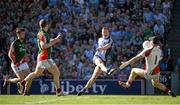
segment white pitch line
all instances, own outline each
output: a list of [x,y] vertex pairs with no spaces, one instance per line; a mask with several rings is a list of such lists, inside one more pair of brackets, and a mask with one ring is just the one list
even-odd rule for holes
[[[37,104],[43,104],[43,105],[48,102],[53,102],[58,100],[60,99],[52,99],[50,100],[46,100],[42,101],[41,99],[41,101],[33,102],[24,102],[24,104],[32,104],[30,105]],[[61,98],[61,100],[62,100],[62,99]],[[51,103],[51,105],[52,105],[52,104]]]

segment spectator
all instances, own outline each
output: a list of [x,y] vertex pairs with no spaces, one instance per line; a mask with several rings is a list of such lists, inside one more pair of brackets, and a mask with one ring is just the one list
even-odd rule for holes
[[154,16],[153,12],[151,12],[149,8],[144,8],[143,17],[145,23],[147,23],[152,24],[154,20]]
[[160,36],[164,37],[165,30],[164,26],[159,19],[155,22],[157,22],[154,27],[153,30],[155,34],[157,34],[155,33],[162,35]]
[[154,36],[153,35],[153,32],[149,24],[145,24],[145,26],[143,30],[143,36],[144,38],[142,39],[146,40],[150,37]]
[[[0,64],[1,70],[4,69],[5,64],[2,63],[7,61],[7,69],[2,71],[1,73],[6,73],[13,77],[12,71],[9,66],[8,62],[7,53],[10,43],[15,39],[14,34],[14,29],[19,26],[24,26],[28,31],[26,34],[27,40],[27,47],[30,58],[29,64],[33,68],[35,68],[36,62],[35,62],[37,55],[37,40],[36,36],[38,31],[38,24],[36,24],[41,18],[48,20],[51,28],[49,33],[54,37],[58,32],[62,32],[64,36],[63,42],[60,46],[56,45],[54,49],[52,57],[57,59],[57,63],[59,63],[59,68],[62,72],[62,78],[75,78],[80,79],[87,78],[93,72],[86,72],[82,69],[87,62],[92,62],[92,55],[97,47],[98,38],[101,33],[102,26],[107,26],[111,30],[110,35],[114,40],[113,47],[114,45],[111,55],[113,57],[112,62],[113,66],[115,66],[126,57],[126,59],[130,58],[136,54],[141,48],[141,43],[149,37],[154,35],[161,35],[166,42],[167,36],[170,30],[170,21],[172,17],[171,11],[173,7],[173,0],[104,0],[63,0],[65,1],[57,0],[30,0],[26,1],[22,0],[15,1],[11,0],[1,0],[0,3],[0,28],[0,45],[2,45],[0,48]],[[172,58],[169,54],[169,49],[164,47],[165,64],[167,64],[168,69],[172,69],[170,65]],[[91,70],[93,65],[89,65],[87,69]],[[128,75],[128,72],[125,71],[123,75]],[[116,74],[114,78],[119,78]],[[112,66],[109,61],[110,68]],[[84,73],[88,74],[86,77]],[[85,59],[87,60],[85,63]]]

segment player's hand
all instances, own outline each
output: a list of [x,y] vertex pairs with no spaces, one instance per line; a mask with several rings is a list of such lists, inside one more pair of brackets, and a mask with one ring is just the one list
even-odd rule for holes
[[119,67],[121,70],[125,68],[125,67],[129,65],[129,63],[127,62],[122,62],[122,63]]
[[61,33],[59,32],[57,37],[55,38],[56,42],[57,43],[63,40],[61,39],[63,38]]
[[62,39],[62,34],[59,32],[57,37],[55,38]]

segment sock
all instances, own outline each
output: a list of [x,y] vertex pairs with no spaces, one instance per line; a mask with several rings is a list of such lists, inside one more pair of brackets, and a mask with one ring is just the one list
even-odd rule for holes
[[28,95],[29,93],[26,89],[23,94],[24,95]]
[[25,86],[26,82],[24,79],[21,83],[21,85]]
[[55,91],[58,93],[62,92],[61,91],[61,88],[59,88]]
[[166,93],[170,92],[170,89],[166,88],[165,91]]
[[127,81],[127,82],[131,87],[132,82],[131,81]]
[[25,88],[23,94],[22,95],[24,96],[29,95],[29,90],[26,89],[28,88]]

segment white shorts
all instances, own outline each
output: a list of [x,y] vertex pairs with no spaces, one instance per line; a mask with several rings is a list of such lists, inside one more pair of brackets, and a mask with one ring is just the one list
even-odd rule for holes
[[154,79],[159,79],[160,73],[154,75],[150,75],[145,71],[144,70],[144,75],[147,80]]
[[100,57],[97,55],[96,54],[93,58],[93,62],[96,66],[95,61],[97,58],[102,60],[103,63],[106,64],[106,61],[105,61]]
[[47,60],[43,60],[38,62],[36,67],[38,68],[42,68],[45,69],[46,67],[46,69],[51,67],[55,65],[56,65],[52,59],[45,59]]
[[29,67],[27,63],[25,62],[23,63],[18,66],[15,65],[11,63],[11,66],[15,74],[21,71],[23,71],[29,69]]

